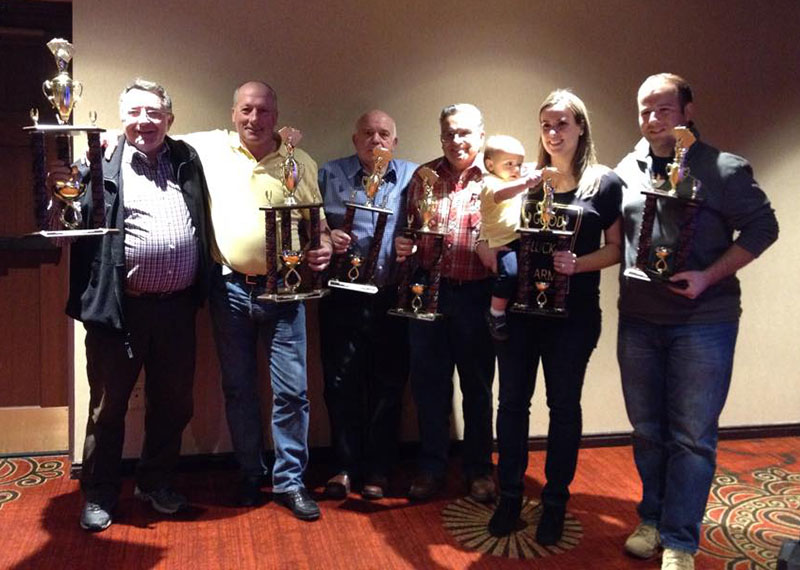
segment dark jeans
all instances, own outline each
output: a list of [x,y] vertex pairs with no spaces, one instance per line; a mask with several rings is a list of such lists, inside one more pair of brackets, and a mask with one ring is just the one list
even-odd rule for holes
[[492,295],[497,298],[510,299],[515,295],[517,287],[518,277],[518,263],[517,259],[519,246],[519,240],[515,240],[507,245],[510,249],[497,252],[497,275],[493,278],[492,289]]
[[599,338],[601,322],[600,311],[572,316],[566,319],[527,316],[511,313],[508,320],[510,339],[496,343],[500,386],[497,428],[499,454],[498,473],[501,495],[513,498],[522,497],[524,487],[523,480],[528,460],[529,408],[535,386],[538,364],[541,359],[544,373],[549,419],[545,473],[547,481],[542,493],[542,504],[564,508],[569,498],[569,486],[575,473],[582,430],[581,392],[588,360]]
[[397,434],[400,422],[403,393],[408,376],[408,345],[407,320],[388,316],[387,311],[396,305],[396,287],[387,287],[372,295],[335,289],[320,302],[321,348],[325,387],[324,393],[331,427],[332,445],[336,454],[337,470],[362,475],[387,475],[397,454]]
[[419,461],[420,471],[439,477],[445,474],[450,439],[449,418],[452,410],[453,372],[457,368],[463,399],[462,407],[464,420],[463,473],[468,478],[486,475],[492,472],[491,454],[492,442],[492,385],[494,373],[494,352],[484,315],[490,296],[490,279],[456,284],[443,279],[440,287],[439,310],[446,317],[433,322],[411,320],[409,324],[411,383],[418,413],[421,449]]
[[90,389],[90,403],[81,475],[82,489],[89,495],[94,493],[117,494],[120,486],[120,467],[129,397],[143,366],[145,371],[145,430],[142,454],[136,469],[136,484],[144,490],[152,490],[167,485],[179,457],[182,433],[193,413],[192,389],[195,364],[195,320],[196,306],[190,294],[186,293],[166,300],[125,297],[123,303],[130,346],[133,357],[129,358],[125,345],[125,334],[97,325],[86,325],[86,341],[87,372]]

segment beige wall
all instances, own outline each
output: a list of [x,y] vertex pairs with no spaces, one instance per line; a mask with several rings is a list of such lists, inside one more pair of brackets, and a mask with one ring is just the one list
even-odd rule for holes
[[[799,44],[794,40],[800,20],[797,0],[780,0],[772,3],[627,0],[593,2],[481,1],[404,2],[253,0],[175,0],[171,1],[75,0],[74,7],[75,76],[85,83],[85,97],[76,111],[76,122],[85,122],[88,109],[97,109],[102,126],[115,126],[117,93],[132,78],[139,75],[165,83],[175,100],[176,133],[229,126],[232,87],[245,80],[258,77],[272,83],[279,95],[281,122],[304,130],[304,146],[319,163],[349,153],[352,122],[361,111],[378,106],[394,116],[399,126],[400,156],[421,162],[439,153],[437,115],[443,104],[470,101],[484,109],[488,133],[504,132],[521,138],[533,156],[537,141],[535,109],[551,88],[572,87],[589,105],[601,161],[613,166],[637,139],[635,92],[644,76],[667,69],[685,75],[695,87],[699,126],[706,141],[749,157],[782,222],[781,240],[756,263],[742,271],[744,310],[731,394],[721,422],[727,426],[797,422],[800,403],[795,362],[800,312],[791,295],[799,273],[797,206],[789,201],[797,186],[794,171],[800,170]],[[615,359],[616,273],[612,268],[603,274],[604,333],[591,361],[584,394],[586,433],[628,431]],[[202,314],[200,363],[196,389],[197,415],[187,433],[186,449],[205,451],[228,448],[207,316]],[[312,444],[328,442],[316,350],[311,351]],[[78,413],[86,406],[81,341],[77,337],[76,370]],[[544,434],[546,417],[541,390],[534,396],[532,434]],[[406,437],[413,436],[413,418],[407,418]],[[136,452],[135,434],[127,449]],[[80,446],[81,420],[76,435]]]

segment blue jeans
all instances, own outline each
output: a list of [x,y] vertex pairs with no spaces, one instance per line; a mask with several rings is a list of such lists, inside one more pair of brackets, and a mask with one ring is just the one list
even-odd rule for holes
[[419,471],[443,478],[446,469],[450,439],[449,419],[452,410],[453,374],[457,368],[463,399],[464,433],[463,454],[463,472],[468,479],[490,474],[492,470],[491,456],[492,440],[492,385],[494,373],[494,352],[484,314],[489,305],[490,283],[488,279],[454,285],[442,278],[438,310],[445,315],[444,319],[432,322],[409,320],[410,368],[411,385],[418,413],[420,445]]
[[499,457],[498,476],[502,496],[517,499],[522,497],[524,489],[524,476],[528,463],[529,417],[530,402],[534,391],[539,361],[543,367],[549,419],[545,468],[546,482],[542,492],[542,504],[564,509],[570,496],[569,487],[575,474],[582,431],[581,395],[587,364],[599,338],[601,326],[600,309],[583,314],[571,314],[568,319],[534,317],[512,313],[508,314],[509,340],[496,343],[500,383],[497,428]]
[[499,251],[496,256],[497,260],[497,275],[493,278],[492,293],[494,297],[505,299],[511,299],[516,293],[518,278],[518,262],[519,240],[515,240],[506,246],[510,249]]
[[301,302],[276,303],[257,300],[257,296],[265,292],[263,287],[246,284],[239,274],[223,275],[216,269],[211,285],[210,306],[213,328],[222,375],[222,387],[225,398],[226,414],[232,442],[243,476],[258,477],[268,472],[264,462],[263,433],[258,383],[257,352],[259,334],[263,342],[269,367],[273,395],[272,410],[272,438],[274,443],[275,457],[272,480],[274,492],[287,492],[304,486],[302,477],[308,461],[308,445],[309,405],[307,394],[305,309]]
[[658,325],[620,317],[617,351],[627,412],[632,425],[634,458],[643,486],[643,495],[638,510],[641,521],[659,528],[663,546],[690,552],[697,551],[701,523],[716,465],[718,423],[729,389],[738,322],[708,324]]

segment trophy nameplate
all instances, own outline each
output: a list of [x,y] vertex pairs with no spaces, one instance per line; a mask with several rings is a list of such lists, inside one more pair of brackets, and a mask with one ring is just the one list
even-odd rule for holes
[[[354,190],[350,200],[345,203],[345,219],[341,229],[351,237],[351,246],[347,252],[335,256],[333,264],[334,270],[334,277],[328,281],[328,286],[370,294],[378,293],[378,288],[373,282],[374,274],[381,247],[388,217],[394,213],[385,207],[388,194],[379,206],[374,203],[392,156],[392,151],[382,147],[374,147],[373,152],[374,164],[372,172],[363,178],[362,185],[365,196],[364,204],[355,202],[359,189]],[[353,221],[357,210],[369,212],[377,216],[374,232],[367,253],[361,252],[352,233]]]
[[[684,270],[689,255],[696,226],[696,217],[703,202],[698,192],[702,186],[701,182],[690,174],[686,161],[688,150],[696,140],[689,128],[680,126],[673,129],[676,141],[674,161],[667,166],[667,180],[651,177],[651,188],[641,192],[645,195],[635,266],[624,271],[625,276],[647,281],[679,286],[669,280],[671,276]],[[653,236],[656,223],[661,227],[657,241]]]
[[[304,167],[295,159],[294,149],[303,136],[300,131],[291,127],[284,127],[278,131],[287,154],[273,175],[281,181],[283,196],[283,204],[272,205],[271,189],[266,192],[267,206],[258,208],[265,213],[265,244],[267,269],[265,291],[257,298],[274,302],[290,302],[323,297],[329,291],[321,287],[320,272],[311,271],[305,262],[307,250],[320,248],[320,211],[323,205],[321,202],[301,203],[296,199],[295,194],[304,175]],[[309,241],[304,244],[301,234],[299,248],[294,248],[292,242],[292,213],[298,210],[309,210]],[[280,268],[277,262],[280,257]],[[282,283],[279,287],[279,277]]]
[[553,254],[558,251],[571,251],[582,220],[583,209],[577,206],[557,204],[554,199],[554,189],[550,180],[546,178],[542,185],[542,198],[537,200],[529,193],[522,202],[520,227],[517,231],[520,236],[520,245],[518,255],[518,285],[515,299],[508,310],[519,313],[551,317],[567,317],[566,300],[569,290],[569,276],[556,272],[553,265]]
[[[440,264],[444,247],[444,239],[448,233],[438,231],[438,219],[449,220],[449,211],[444,217],[440,216],[441,200],[437,200],[432,192],[439,177],[437,173],[428,167],[421,167],[416,173],[422,180],[424,191],[423,196],[416,202],[416,212],[410,211],[407,216],[407,226],[404,230],[404,236],[417,241],[418,251],[406,259],[400,266],[400,280],[397,306],[387,312],[392,315],[427,321],[433,321],[444,316],[438,312],[439,287],[441,278]],[[426,259],[421,259],[424,251]]]
[[[89,112],[91,125],[69,125],[74,107],[82,95],[83,87],[80,82],[71,78],[67,69],[74,54],[74,47],[64,39],[54,38],[47,45],[55,59],[58,73],[55,77],[43,82],[42,90],[56,113],[57,124],[39,124],[39,111],[35,108],[31,109],[30,116],[34,125],[22,129],[30,133],[33,158],[33,186],[35,205],[36,223],[41,230],[28,235],[38,235],[48,238],[92,236],[118,232],[116,228],[105,228],[105,210],[103,193],[102,154],[100,134],[106,130],[95,126],[96,112]],[[73,166],[72,137],[85,135],[88,139],[89,170],[92,188],[92,220],[84,220],[79,202],[87,188],[76,166]],[[46,141],[48,137],[55,137],[58,159],[71,166],[72,173],[67,180],[59,182],[49,191],[46,183],[48,174],[46,169],[47,155]],[[58,230],[49,229],[48,216],[48,194],[63,204],[60,215],[60,221],[64,229]]]

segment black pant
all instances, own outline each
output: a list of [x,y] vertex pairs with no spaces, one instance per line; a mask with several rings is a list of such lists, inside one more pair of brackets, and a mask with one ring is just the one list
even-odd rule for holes
[[408,375],[407,319],[387,316],[387,310],[396,305],[396,295],[393,287],[385,287],[374,295],[334,289],[320,304],[321,338],[322,357],[325,386],[324,394],[330,420],[332,444],[336,454],[337,468],[355,474],[386,476],[395,457],[403,394]]
[[192,389],[195,363],[195,304],[190,294],[183,293],[164,300],[125,297],[123,301],[131,358],[126,347],[126,335],[99,325],[86,325],[86,341],[87,371],[90,389],[90,404],[83,455],[81,483],[85,493],[118,493],[120,484],[120,466],[128,401],[141,369],[145,368],[145,433],[142,454],[136,470],[137,485],[144,490],[152,490],[167,485],[179,457],[182,433],[193,413]]
[[529,406],[534,390],[539,360],[543,364],[549,419],[545,473],[547,481],[542,493],[543,504],[564,508],[569,497],[568,486],[574,478],[582,430],[581,394],[587,363],[599,337],[601,321],[600,312],[596,310],[587,314],[573,315],[566,319],[527,316],[511,313],[508,322],[510,339],[496,343],[499,372],[499,404],[496,424],[499,450],[498,475],[502,496],[516,498],[523,495],[523,480],[528,460]]

